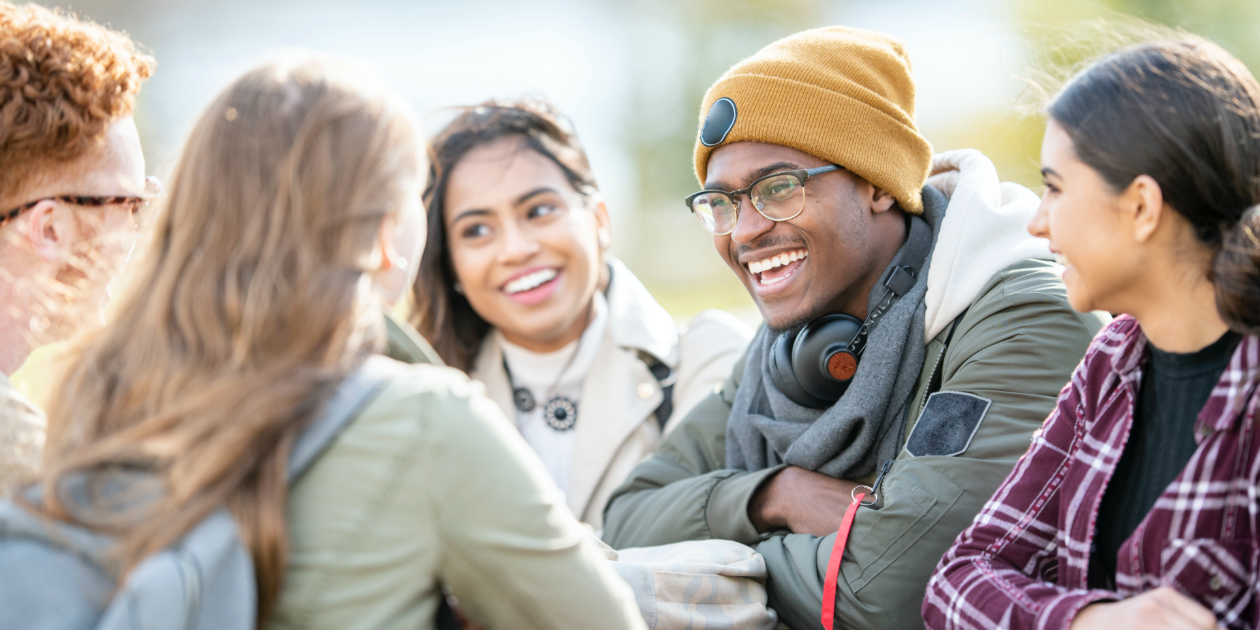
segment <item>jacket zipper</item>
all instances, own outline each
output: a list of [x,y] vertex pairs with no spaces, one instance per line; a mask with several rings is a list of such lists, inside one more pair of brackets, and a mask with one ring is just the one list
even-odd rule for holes
[[201,605],[201,584],[200,575],[195,558],[185,550],[178,550],[175,555],[184,582],[186,611],[185,620],[183,627],[188,630],[196,628]]
[[942,347],[941,351],[927,380],[928,388],[921,402],[919,411],[915,414],[915,421],[920,416],[926,407],[928,398],[935,392],[931,391],[937,373],[941,368],[944,361],[945,353],[945,347]]

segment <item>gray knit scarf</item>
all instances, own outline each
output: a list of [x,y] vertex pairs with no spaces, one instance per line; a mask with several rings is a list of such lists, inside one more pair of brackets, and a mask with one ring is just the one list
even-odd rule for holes
[[[727,429],[726,467],[754,471],[785,463],[839,478],[856,479],[873,473],[880,462],[895,458],[902,442],[901,424],[925,359],[924,331],[926,282],[930,260],[948,200],[931,186],[923,188],[924,214],[911,220],[908,239],[881,278],[881,282],[897,267],[908,264],[917,267],[917,278],[912,288],[889,309],[871,334],[850,388],[828,409],[812,409],[795,404],[775,386],[769,372],[768,354],[777,333],[763,326],[753,339],[744,376],[736,395]],[[885,293],[881,283],[872,291],[868,303],[872,309]]]

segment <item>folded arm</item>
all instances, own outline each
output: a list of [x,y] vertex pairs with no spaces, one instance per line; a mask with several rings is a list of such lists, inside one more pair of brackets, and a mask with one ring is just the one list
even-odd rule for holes
[[[945,356],[941,391],[965,393],[989,400],[989,405],[963,453],[919,453],[916,457],[904,449],[879,488],[881,508],[860,508],[850,535],[838,582],[835,617],[839,628],[920,627],[924,589],[933,568],[958,535],[972,520],[1029,445],[1032,434],[1053,409],[1059,388],[1068,378],[1101,323],[1095,318],[1074,313],[1063,299],[1031,295],[1015,295],[976,304],[963,320]],[[792,535],[772,537],[757,547],[768,563],[770,604],[792,628],[819,628],[823,583],[835,536]]]

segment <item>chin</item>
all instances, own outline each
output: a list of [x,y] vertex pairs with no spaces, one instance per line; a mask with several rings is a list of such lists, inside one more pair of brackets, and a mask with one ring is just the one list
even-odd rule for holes
[[786,332],[793,332],[802,328],[807,324],[817,318],[811,311],[781,312],[767,312],[765,305],[759,305],[759,311],[768,328],[776,334],[782,334]]
[[1066,283],[1067,297],[1069,304],[1075,311],[1082,313],[1087,313],[1100,309],[1090,292],[1076,282]]

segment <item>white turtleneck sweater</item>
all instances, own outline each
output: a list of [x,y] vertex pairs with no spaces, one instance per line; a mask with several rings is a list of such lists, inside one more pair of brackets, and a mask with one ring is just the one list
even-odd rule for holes
[[537,353],[507,341],[499,330],[495,330],[494,337],[501,349],[508,368],[513,389],[523,387],[529,390],[535,401],[533,409],[527,412],[516,408],[516,420],[518,429],[526,441],[541,459],[559,489],[567,493],[572,453],[575,441],[575,427],[561,432],[548,424],[543,415],[548,402],[554,396],[563,396],[577,404],[577,423],[582,421],[581,393],[584,380],[598,354],[607,324],[608,310],[604,294],[597,292],[594,299],[594,317],[580,338],[555,351],[544,353]]

